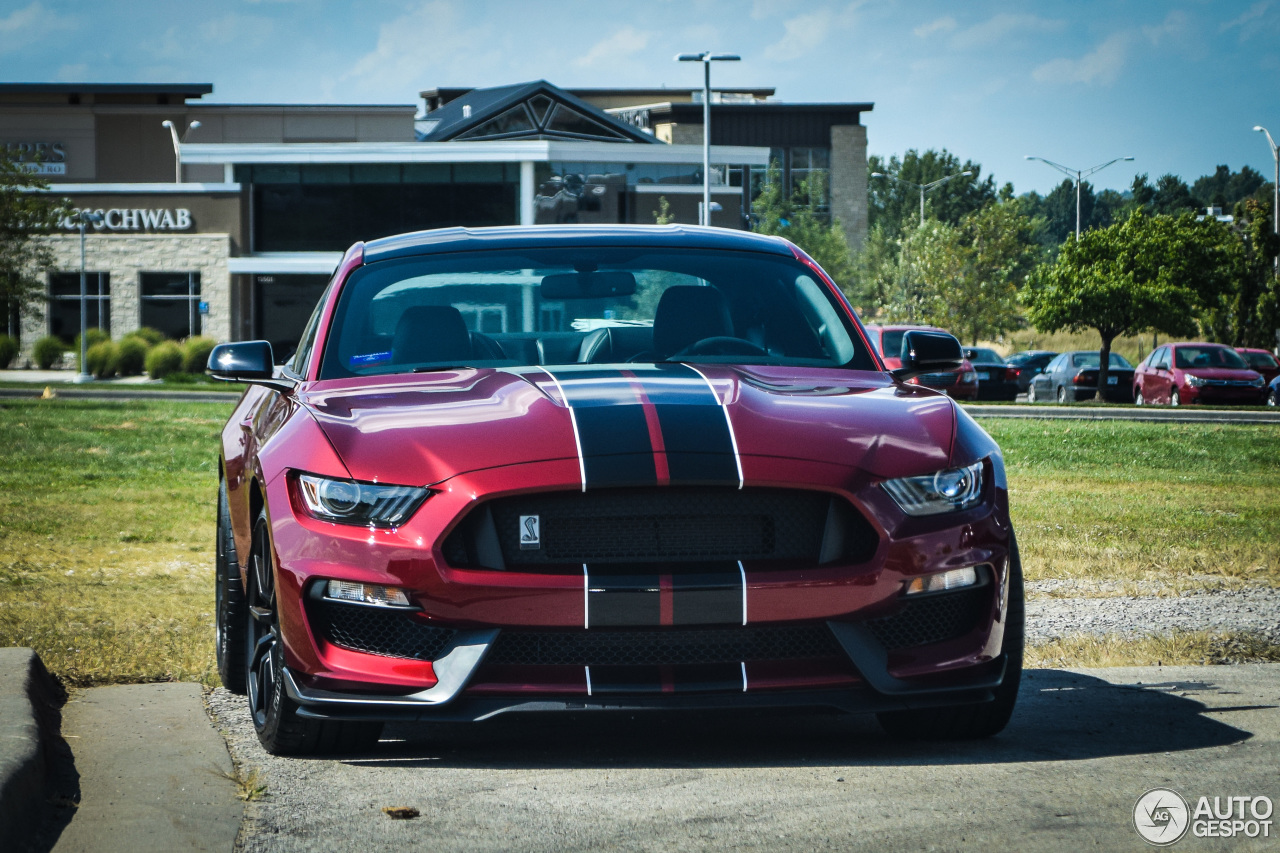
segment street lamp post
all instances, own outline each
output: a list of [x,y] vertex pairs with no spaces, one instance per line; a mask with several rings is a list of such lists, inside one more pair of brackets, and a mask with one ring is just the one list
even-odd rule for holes
[[740,56],[729,54],[713,54],[708,51],[699,53],[679,54],[675,61],[686,62],[702,62],[704,66],[703,115],[704,134],[703,147],[703,198],[699,218],[699,224],[710,225],[711,204],[710,197],[710,108],[711,95],[710,74],[711,63],[715,61],[740,61]]
[[173,122],[169,120],[164,120],[161,125],[169,130],[171,137],[175,155],[175,183],[182,183],[180,147],[182,142],[191,131],[200,127],[202,122],[194,120],[189,123],[181,141],[180,140]]
[[[80,254],[80,371],[75,380],[78,384],[92,381],[92,377],[87,370],[87,287],[85,242],[86,226],[90,224],[97,225],[103,222],[103,214],[81,209],[79,216]],[[101,311],[101,303],[98,310]]]
[[1136,157],[1128,156],[1114,159],[1083,170],[1073,169],[1037,156],[1025,155],[1026,160],[1036,160],[1044,163],[1074,179],[1077,199],[1076,238],[1078,243],[1081,233],[1081,186],[1083,177],[1088,177],[1115,163],[1123,161],[1133,161]]
[[[1273,187],[1275,194],[1273,202],[1273,229],[1275,234],[1280,235],[1280,150],[1267,129],[1260,125],[1254,126],[1253,130],[1264,133],[1272,153],[1275,164],[1275,176]],[[1280,257],[1276,260],[1280,264]]]
[[918,184],[889,174],[876,172],[871,173],[870,177],[877,178],[885,178],[918,189],[920,197],[920,226],[922,227],[924,222],[925,198],[926,193],[956,178],[973,174],[969,169],[960,173],[953,174],[926,184]]

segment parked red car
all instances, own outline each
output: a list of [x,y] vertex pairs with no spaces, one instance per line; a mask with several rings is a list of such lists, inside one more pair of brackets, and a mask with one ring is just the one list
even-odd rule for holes
[[[911,384],[916,384],[944,391],[953,398],[971,401],[978,399],[980,382],[977,371],[968,359],[964,359],[959,368],[919,376],[911,380]],[[946,333],[938,327],[919,325],[869,325],[865,327],[872,344],[883,359],[885,365],[889,370],[897,369],[901,363],[900,355],[904,332],[911,330],[924,330]]]
[[1250,368],[1263,375],[1264,382],[1269,383],[1280,374],[1280,363],[1270,351],[1258,348],[1237,348],[1236,352],[1240,354]]
[[1137,404],[1164,403],[1175,405],[1194,403],[1232,404],[1260,404],[1264,402],[1266,383],[1258,372],[1250,368],[1242,357],[1229,346],[1213,343],[1191,342],[1164,345],[1155,349],[1144,359],[1135,372],[1133,383],[1134,400]]
[[906,363],[888,373],[838,288],[807,255],[786,240],[713,227],[581,226],[444,230],[359,242],[345,254],[288,364],[275,368],[269,342],[220,344],[209,356],[213,377],[250,384],[220,435],[215,604],[218,668],[226,688],[244,693],[258,738],[274,754],[367,749],[386,721],[479,721],[500,714],[557,710],[816,709],[875,714],[890,733],[917,738],[981,737],[1003,729],[1016,702],[1023,648],[1022,582],[1000,449],[954,401],[904,381],[922,373],[954,371],[962,358],[954,337],[909,330]]

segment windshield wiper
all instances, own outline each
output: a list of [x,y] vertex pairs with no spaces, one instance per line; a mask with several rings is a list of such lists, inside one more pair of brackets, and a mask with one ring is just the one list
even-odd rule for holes
[[418,373],[464,369],[476,369],[472,366],[463,364],[448,364],[444,365],[437,365],[414,368],[412,372],[416,374]]

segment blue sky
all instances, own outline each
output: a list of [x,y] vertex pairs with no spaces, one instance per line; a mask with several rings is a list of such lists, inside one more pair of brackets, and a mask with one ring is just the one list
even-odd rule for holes
[[677,52],[707,49],[742,54],[742,63],[717,65],[712,82],[729,86],[773,85],[787,101],[873,101],[876,109],[865,116],[871,152],[886,155],[912,148],[945,147],[1022,191],[1051,189],[1062,176],[1022,157],[1031,153],[1081,169],[1124,154],[1138,157],[1094,176],[1095,186],[1124,189],[1136,172],[1179,174],[1189,181],[1224,162],[1236,170],[1247,163],[1270,178],[1274,162],[1256,123],[1280,130],[1280,0],[1091,0],[1006,2],[763,0],[653,0],[629,3],[606,0],[351,0],[0,0],[0,79],[10,82],[209,82],[216,88],[208,101],[250,103],[417,103],[419,90],[436,86],[493,85],[543,78],[562,86],[699,86],[700,67],[671,61]]

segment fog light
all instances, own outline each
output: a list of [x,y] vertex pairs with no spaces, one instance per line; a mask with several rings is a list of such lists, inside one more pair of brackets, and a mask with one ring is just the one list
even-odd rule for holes
[[366,584],[335,580],[329,580],[327,586],[327,597],[332,600],[386,607],[412,607],[405,593],[397,588],[373,584]]
[[946,571],[927,576],[914,578],[908,584],[905,590],[906,594],[937,592],[967,587],[975,585],[978,581],[977,571],[974,566]]

